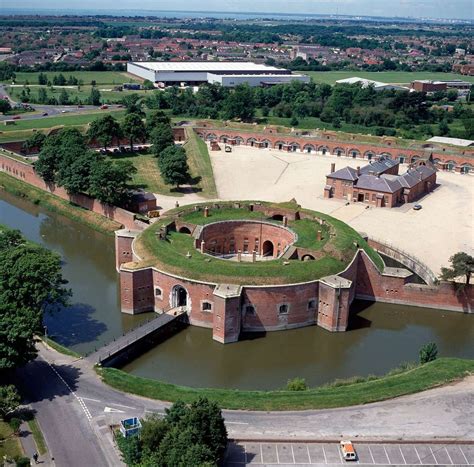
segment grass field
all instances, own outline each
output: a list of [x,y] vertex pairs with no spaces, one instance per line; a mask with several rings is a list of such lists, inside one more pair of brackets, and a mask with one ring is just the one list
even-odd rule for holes
[[208,149],[205,142],[191,129],[187,128],[186,131],[186,136],[187,140],[184,145],[188,158],[188,163],[190,167],[190,171],[193,177],[200,177],[200,182],[196,185],[202,190],[200,194],[205,197],[212,198],[217,198],[217,192],[213,171]]
[[104,382],[119,390],[149,398],[173,402],[179,400],[189,403],[201,396],[206,397],[216,402],[224,409],[247,410],[300,410],[334,408],[376,402],[422,391],[460,379],[474,372],[474,361],[454,358],[441,358],[432,362],[401,372],[394,371],[380,378],[372,377],[360,378],[361,382],[345,384],[341,382],[303,391],[245,391],[226,389],[206,389],[185,387],[134,376],[114,368],[102,368],[97,370]]
[[406,84],[414,80],[426,79],[437,80],[447,80],[458,79],[474,83],[474,76],[466,76],[454,73],[430,72],[403,72],[397,71],[375,72],[353,71],[334,71],[326,72],[311,71],[307,72],[298,72],[310,76],[315,82],[322,83],[326,83],[332,85],[338,80],[353,77],[358,77],[387,83]]
[[[125,72],[100,71],[96,72],[88,71],[68,71],[64,72],[43,72],[52,83],[53,77],[62,74],[67,79],[71,76],[75,77],[79,80],[82,80],[84,85],[90,85],[93,80],[99,85],[106,84],[115,85],[132,82],[138,82],[139,80],[134,78]],[[38,84],[38,78],[39,72],[17,72],[16,75],[15,84]]]
[[12,431],[9,425],[5,421],[0,420],[0,465],[3,465],[3,460],[5,456],[8,459],[12,459],[20,457],[24,454],[19,440],[17,436],[12,436]]
[[32,434],[39,453],[40,455],[44,455],[47,452],[46,443],[38,423],[36,419],[34,418],[28,421],[28,425]]

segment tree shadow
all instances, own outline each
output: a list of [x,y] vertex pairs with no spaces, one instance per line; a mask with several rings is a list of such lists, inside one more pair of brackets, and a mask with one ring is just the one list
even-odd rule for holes
[[107,330],[107,325],[93,317],[96,310],[92,306],[82,303],[77,303],[69,306],[60,308],[59,311],[45,315],[44,323],[47,328],[48,335],[62,345],[68,347],[84,343],[97,341],[95,340]]
[[77,390],[78,386],[78,382],[81,372],[78,368],[65,364],[61,365],[55,364],[51,365],[38,357],[23,367],[17,369],[15,377],[17,384],[26,403],[34,403],[44,401],[51,401],[58,397],[67,397]]

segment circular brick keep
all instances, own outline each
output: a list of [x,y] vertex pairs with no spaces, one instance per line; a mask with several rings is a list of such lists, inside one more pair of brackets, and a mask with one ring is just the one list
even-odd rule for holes
[[204,226],[199,238],[199,243],[204,242],[203,252],[212,254],[223,255],[230,258],[239,253],[251,255],[255,250],[257,257],[266,259],[279,258],[297,239],[297,235],[291,230],[282,226],[263,221],[239,220],[230,220],[208,224]]

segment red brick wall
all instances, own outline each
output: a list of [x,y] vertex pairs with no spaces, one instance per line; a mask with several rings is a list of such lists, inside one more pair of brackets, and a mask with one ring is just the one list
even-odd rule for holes
[[233,244],[233,252],[241,251],[250,253],[255,250],[262,255],[262,247],[266,241],[271,241],[273,245],[274,256],[277,256],[283,252],[285,248],[295,241],[295,237],[294,233],[283,227],[266,223],[243,221],[230,221],[228,222],[220,222],[206,225],[202,231],[199,240],[205,242],[205,249],[221,253],[229,254]]
[[71,196],[61,187],[49,186],[35,173],[32,165],[12,159],[4,155],[0,154],[0,170],[20,180],[57,196],[115,221],[130,229],[139,229],[140,227],[134,221],[135,217],[133,213],[112,205],[103,204],[87,195],[81,194]]
[[465,287],[461,293],[457,293],[455,286],[452,283],[444,282],[436,286],[421,285],[415,284],[405,284],[405,280],[401,278],[383,275],[379,272],[370,260],[365,253],[360,253],[358,263],[358,269],[356,291],[357,298],[365,299],[384,302],[402,304],[448,310],[470,312],[474,312],[474,286]]
[[276,134],[251,132],[231,130],[219,130],[211,128],[196,128],[195,130],[201,137],[206,138],[213,135],[221,139],[224,137],[239,137],[243,139],[242,144],[250,144],[249,140],[264,141],[268,141],[271,147],[278,149],[278,143],[290,144],[295,143],[303,150],[309,146],[321,151],[325,147],[328,154],[336,154],[339,149],[342,155],[351,155],[355,150],[357,158],[361,158],[368,159],[368,153],[375,155],[385,154],[394,159],[400,157],[404,157],[406,162],[411,162],[411,157],[429,157],[432,153],[433,159],[438,159],[442,162],[454,161],[459,166],[465,163],[474,165],[474,151],[471,149],[464,149],[454,152],[453,149],[440,148],[435,149],[428,147],[424,149],[415,149],[397,148],[394,142],[388,139],[381,139],[380,144],[376,145],[365,144],[356,141],[354,135],[354,141],[349,141],[343,142],[335,140],[336,136],[330,135],[322,138],[294,136],[282,134]]

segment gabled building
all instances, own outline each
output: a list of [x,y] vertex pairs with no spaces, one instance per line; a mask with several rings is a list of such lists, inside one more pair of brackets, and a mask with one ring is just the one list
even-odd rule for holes
[[350,202],[364,202],[379,207],[392,207],[414,201],[423,195],[433,190],[436,185],[436,169],[428,165],[420,165],[415,168],[409,168],[406,173],[399,175],[399,162],[394,160],[381,157],[379,160],[360,168],[345,167],[336,171],[334,162],[331,167],[332,172],[327,177],[324,192],[324,198],[344,199]]

